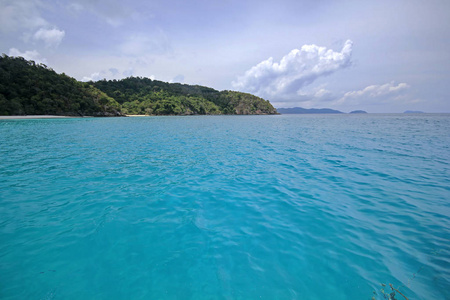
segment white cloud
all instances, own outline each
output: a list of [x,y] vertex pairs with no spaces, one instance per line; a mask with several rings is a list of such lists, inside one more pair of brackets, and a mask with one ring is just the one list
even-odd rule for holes
[[88,81],[97,81],[103,79],[101,75],[100,76],[100,72],[96,72],[94,73],[89,76],[84,76],[81,81],[87,82]]
[[33,35],[33,39],[37,41],[41,40],[45,43],[46,47],[52,47],[50,46],[56,47],[60,44],[65,35],[65,31],[54,28],[52,29],[47,29],[41,28]]
[[409,109],[421,101],[421,100],[415,97],[409,93],[410,87],[407,83],[399,83],[392,82],[378,85],[371,85],[359,90],[351,91],[347,92],[332,102],[332,105],[341,109],[348,110],[363,109],[372,112],[391,112]]
[[277,100],[270,102],[276,107],[293,107],[297,106],[305,108],[321,108],[333,106],[333,102],[340,96],[335,93],[325,88],[323,84],[322,86],[311,88],[305,91],[300,91],[296,94],[295,99]]
[[9,51],[8,55],[12,57],[22,57],[27,60],[31,60],[37,62],[35,63],[40,63],[47,64],[47,60],[44,58],[42,58],[40,54],[36,50],[21,52],[17,49],[15,48],[11,48]]
[[[81,81],[96,81],[105,79],[108,80],[117,79],[121,79],[127,77],[133,76],[134,72],[134,68],[128,68],[121,72],[119,69],[115,68],[110,68],[107,70],[103,70],[99,72],[95,72],[88,76],[86,76],[82,77]],[[154,80],[154,76],[152,74],[153,78]]]
[[17,36],[16,33],[20,31],[22,40],[27,43],[31,40],[38,41],[43,41],[47,47],[58,46],[64,37],[65,36],[65,32],[54,27],[51,29],[51,24],[41,16],[41,10],[50,8],[49,4],[39,0],[0,0],[0,32],[8,34],[13,34]]
[[396,85],[394,82],[384,84],[380,85],[372,85],[368,86],[361,90],[346,92],[337,102],[337,104],[357,104],[364,103],[368,104],[373,103],[377,103],[381,104],[390,102],[394,100],[404,100],[404,92],[410,88],[409,84],[404,83],[400,83]]
[[330,49],[313,45],[304,45],[299,49],[295,49],[283,57],[279,63],[273,61],[272,57],[260,63],[249,70],[242,76],[238,77],[237,81],[232,82],[233,87],[239,90],[257,94],[263,97],[274,97],[288,99],[294,99],[301,88],[314,82],[317,78],[331,74],[341,69],[348,67],[351,63],[350,59],[351,57],[353,41],[347,40],[340,52],[336,52]]
[[331,92],[323,88],[319,89],[319,90],[315,92],[314,96],[318,98],[324,97],[330,95],[331,93]]
[[0,0],[0,31],[5,32],[14,32],[23,29],[33,29],[39,27],[45,26],[49,23],[40,16],[39,9],[41,5],[39,1],[33,0]]
[[350,91],[345,93],[329,91],[323,86],[315,87],[306,91],[302,91],[297,93],[295,100],[285,100],[271,101],[275,107],[291,107],[298,106],[306,108],[321,108],[328,107],[338,109],[344,111],[349,111],[362,108],[368,109],[372,112],[379,111],[385,111],[383,107],[390,105],[395,105],[414,104],[420,100],[409,97],[407,92],[411,86],[405,83],[398,83],[391,82],[385,84],[368,86],[360,90]]

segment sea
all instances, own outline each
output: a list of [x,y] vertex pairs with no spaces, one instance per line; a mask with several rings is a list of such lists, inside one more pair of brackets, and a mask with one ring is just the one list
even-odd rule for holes
[[336,115],[205,116],[0,120],[0,299],[334,299],[450,299],[450,114],[340,114]]

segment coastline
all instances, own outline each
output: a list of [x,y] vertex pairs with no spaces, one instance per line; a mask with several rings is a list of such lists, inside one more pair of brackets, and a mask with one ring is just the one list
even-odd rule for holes
[[67,116],[49,115],[16,115],[12,116],[0,116],[0,120],[25,119],[50,119],[69,118],[78,118],[80,117]]

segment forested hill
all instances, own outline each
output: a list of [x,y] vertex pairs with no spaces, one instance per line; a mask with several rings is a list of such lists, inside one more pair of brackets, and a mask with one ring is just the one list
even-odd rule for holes
[[120,105],[113,99],[90,84],[80,82],[64,74],[58,74],[54,71],[43,64],[37,64],[33,61],[28,61],[21,57],[13,58],[3,54],[0,58],[0,115],[43,115],[96,116],[115,116],[122,115]]
[[91,82],[94,86],[119,102],[122,106],[122,111],[127,114],[171,115],[214,114],[276,114],[277,112],[270,102],[250,94],[230,91],[218,91],[214,89],[202,86],[176,83],[170,83],[144,78],[130,77],[122,80],[115,80]]
[[119,116],[125,114],[169,115],[218,114],[277,114],[276,110],[268,101],[250,94],[230,91],[218,91],[207,87],[163,82],[146,78],[140,78],[132,77],[120,80],[91,82],[86,83],[78,81],[64,74],[58,74],[47,66],[26,60],[21,57],[9,57],[4,54],[0,58],[0,115],[40,115],[44,114],[57,115],[86,116]]

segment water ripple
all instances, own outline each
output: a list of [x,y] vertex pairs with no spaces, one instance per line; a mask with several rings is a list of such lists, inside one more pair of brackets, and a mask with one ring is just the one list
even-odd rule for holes
[[411,299],[448,299],[450,287],[450,175],[450,117],[446,115],[405,116],[401,115],[318,116],[222,116],[0,121],[0,269],[0,298],[5,299],[335,299],[370,299],[375,291],[377,299],[383,299],[380,283],[392,283]]

